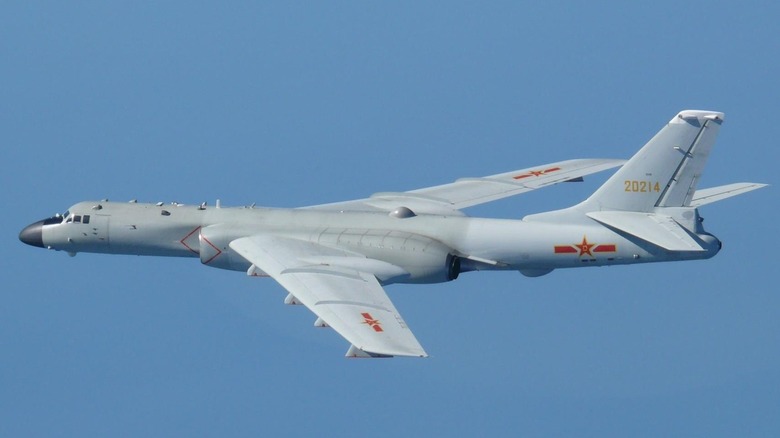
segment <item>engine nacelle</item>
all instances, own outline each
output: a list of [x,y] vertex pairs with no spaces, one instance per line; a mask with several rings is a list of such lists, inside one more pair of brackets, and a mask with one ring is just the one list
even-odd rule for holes
[[318,236],[317,242],[324,245],[337,247],[363,254],[367,257],[390,263],[405,270],[409,275],[389,280],[388,283],[437,283],[450,281],[456,279],[461,271],[461,265],[460,258],[454,255],[452,249],[440,242],[425,236],[397,231],[349,229],[345,230],[331,230]]
[[199,245],[199,255],[202,264],[215,268],[240,271],[247,271],[251,265],[250,263],[230,248],[229,243],[238,237],[225,226],[221,225],[212,225],[201,229],[198,237]]

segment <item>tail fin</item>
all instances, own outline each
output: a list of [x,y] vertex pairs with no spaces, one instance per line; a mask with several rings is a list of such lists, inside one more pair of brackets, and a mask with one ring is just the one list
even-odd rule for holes
[[588,199],[578,206],[581,211],[600,211],[604,210],[642,212],[651,212],[657,207],[686,207],[690,205],[703,169],[724,117],[723,113],[711,111],[686,110],[679,113],[663,128],[636,154]]
[[592,195],[586,201],[567,209],[526,216],[523,220],[564,222],[581,218],[582,214],[626,236],[633,236],[668,251],[714,255],[720,248],[720,242],[713,236],[705,233],[696,207],[760,188],[766,185],[753,183],[739,183],[697,191],[696,187],[724,117],[723,113],[709,111],[687,110],[679,113]]

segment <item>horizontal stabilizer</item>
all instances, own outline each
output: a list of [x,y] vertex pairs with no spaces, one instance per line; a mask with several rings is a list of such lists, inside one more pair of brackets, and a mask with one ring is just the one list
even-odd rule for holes
[[767,184],[753,183],[736,183],[732,184],[699,190],[696,191],[691,201],[690,206],[697,207],[715,202],[734,196],[742,194],[767,186]]
[[704,251],[705,249],[691,237],[691,235],[670,216],[660,215],[651,213],[633,212],[604,211],[586,213],[589,217],[609,227],[637,237],[650,243],[670,251]]

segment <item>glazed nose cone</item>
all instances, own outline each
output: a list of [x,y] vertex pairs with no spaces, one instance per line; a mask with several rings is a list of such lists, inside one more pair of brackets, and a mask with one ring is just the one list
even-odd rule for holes
[[19,237],[20,241],[26,244],[37,247],[43,248],[42,232],[43,226],[44,221],[38,221],[26,227],[20,232]]

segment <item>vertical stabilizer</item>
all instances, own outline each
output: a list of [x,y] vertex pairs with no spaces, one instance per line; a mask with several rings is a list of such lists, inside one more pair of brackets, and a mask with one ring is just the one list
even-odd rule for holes
[[643,212],[652,212],[655,207],[678,207],[689,206],[704,167],[724,117],[723,113],[712,111],[686,110],[679,113],[663,128],[635,155],[589,198],[577,207],[583,211],[602,211],[609,210]]

